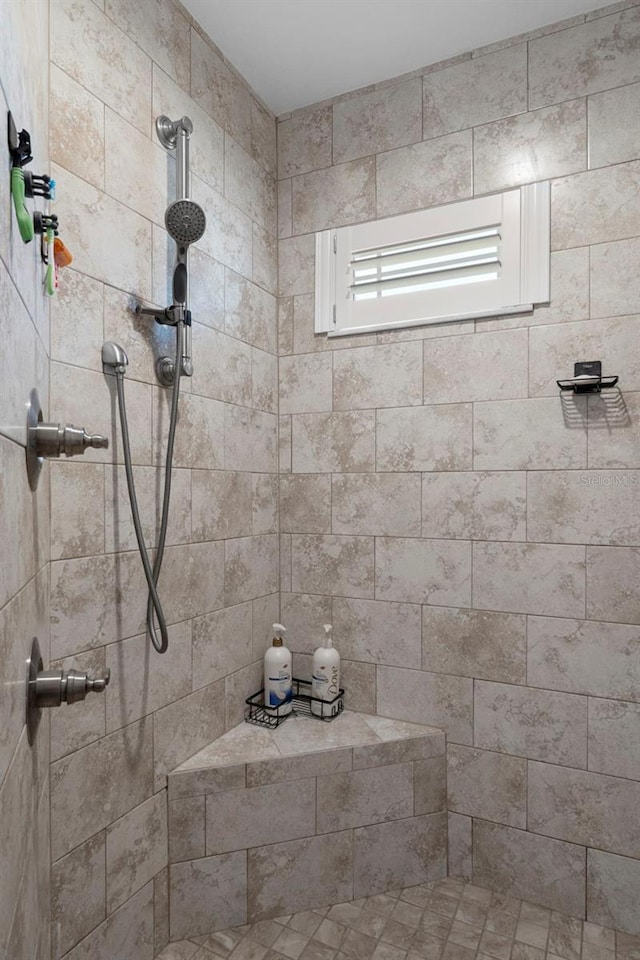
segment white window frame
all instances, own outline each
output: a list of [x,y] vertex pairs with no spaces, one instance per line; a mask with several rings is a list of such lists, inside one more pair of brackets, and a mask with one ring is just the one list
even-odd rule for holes
[[[525,186],[496,194],[384,219],[320,232],[316,236],[315,331],[332,337],[531,311],[535,303],[549,302],[550,228],[550,184],[545,182]],[[500,236],[500,254],[495,278],[375,299],[355,300],[352,294],[352,259],[358,252],[474,231],[497,226]]]

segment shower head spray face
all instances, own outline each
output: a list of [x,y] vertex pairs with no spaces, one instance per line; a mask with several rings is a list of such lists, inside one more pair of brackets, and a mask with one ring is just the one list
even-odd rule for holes
[[200,239],[204,234],[206,226],[206,218],[203,209],[196,203],[189,199],[180,199],[170,204],[165,213],[165,225],[171,237],[178,245],[186,247]]

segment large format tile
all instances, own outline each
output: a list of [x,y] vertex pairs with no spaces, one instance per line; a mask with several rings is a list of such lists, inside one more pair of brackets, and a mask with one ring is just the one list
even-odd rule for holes
[[[54,763],[51,769],[52,856],[56,859],[143,801],[152,791],[152,733],[150,721],[142,720],[110,735]],[[85,775],[88,768],[93,772],[90,778]]]
[[434,540],[407,538],[381,538],[376,541],[375,570],[375,599],[462,607],[471,606],[471,544],[466,541]]
[[244,147],[249,148],[251,137],[251,95],[248,89],[238,76],[218,55],[211,46],[193,27],[191,33],[191,96],[222,128]]
[[112,914],[70,952],[66,955],[65,960],[111,960],[116,957],[120,960],[154,960],[154,885],[149,883],[133,897]]
[[422,534],[426,537],[432,537],[457,539],[517,541],[526,539],[526,475],[522,472],[465,472],[424,473],[422,484]]
[[168,772],[221,735],[224,729],[223,682],[219,681],[205,687],[186,697],[169,704],[154,714],[153,735],[155,788],[160,789],[166,785],[166,776]]
[[226,471],[194,470],[192,476],[192,511],[193,535],[195,540],[207,540],[246,537],[252,534],[251,510],[252,496],[252,478],[250,473]]
[[373,471],[375,460],[375,413],[371,411],[340,412],[294,415],[292,419],[292,470],[297,473],[348,472]]
[[289,357],[281,357],[279,363],[280,390],[279,403],[280,415],[332,411],[333,358],[331,354],[304,354]]
[[473,543],[473,606],[480,609],[558,616],[585,616],[585,547],[569,545],[498,543]]
[[[586,405],[582,402],[584,398],[570,399],[566,407],[555,397],[474,403],[474,469],[488,471],[503,470],[572,469],[586,466]],[[572,376],[572,369],[561,376]]]
[[587,244],[603,243],[637,236],[640,232],[640,215],[634,202],[640,179],[640,160],[597,169],[567,177],[554,182],[552,192],[552,213],[551,246],[555,250]]
[[589,160],[589,167],[593,168],[635,159],[640,156],[640,82],[592,95],[588,100]]
[[316,831],[316,787],[314,779],[299,779],[245,789],[218,793],[206,799],[206,856],[253,847],[257,847],[312,836]]
[[376,158],[377,218],[394,215],[442,203],[468,198],[472,192],[472,154],[471,131],[464,131],[381,153]]
[[319,777],[317,781],[317,831],[323,833],[353,828],[385,821],[396,820],[412,816],[414,811],[414,773],[412,764],[404,763]]
[[562,693],[476,680],[474,706],[475,746],[504,753],[576,767],[587,768],[587,698]]
[[633,7],[570,29],[536,39],[529,44],[529,107],[561,101],[571,97],[583,96],[640,79],[640,71],[637,60],[637,35],[640,12]]
[[529,683],[541,687],[601,697],[613,697],[640,701],[640,640],[637,627],[620,624],[540,617],[529,617],[527,640],[527,676]]
[[393,84],[383,88],[344,99],[336,103],[333,108],[333,160],[338,163],[416,142],[422,139],[422,85],[420,77],[401,83]]
[[353,892],[353,837],[350,830],[331,834],[251,849],[248,854],[248,917],[254,921],[280,916],[287,911],[299,912],[351,899]]
[[[587,918],[591,923],[621,930],[636,936],[640,936],[640,915],[637,908],[640,896],[640,864],[638,860],[615,855],[598,850],[589,850],[587,854]],[[618,933],[618,939],[621,944],[622,939]]]
[[421,479],[418,473],[364,474],[341,474],[332,478],[331,498],[332,520],[332,532],[339,534],[390,536],[420,536],[421,496]]
[[[53,63],[50,67],[51,91],[51,115],[82,118],[80,123],[76,124],[73,136],[69,136],[69,129],[66,123],[53,124],[49,134],[50,142],[50,159],[71,172],[86,179],[100,190],[104,187],[105,150],[104,139],[105,103]],[[65,283],[68,277],[65,273]]]
[[[249,664],[253,656],[252,605],[249,601],[213,612],[193,621],[193,650],[192,655],[193,684],[194,690],[217,680]],[[234,639],[230,650],[229,638]]]
[[170,866],[170,934],[172,939],[206,934],[216,929],[221,929],[245,923],[247,918],[247,851],[242,851],[174,864]]
[[107,878],[106,897],[107,912],[111,913],[148,882],[168,864],[167,832],[167,806],[166,795],[164,791],[147,800],[108,827],[106,831],[106,874]]
[[501,190],[540,180],[545,180],[582,171],[586,168],[586,100],[570,100],[563,103],[474,128],[474,191],[480,194]]
[[422,606],[422,666],[424,670],[509,683],[524,683],[527,674],[526,665],[526,616],[455,608]]
[[592,619],[635,624],[640,623],[640,549],[633,547],[604,547],[592,546],[587,548],[587,577],[588,583],[587,606],[587,616]]
[[232,271],[227,269],[224,276],[224,328],[227,333],[254,346],[275,354],[277,333],[276,320],[276,299],[272,294]]
[[331,476],[327,474],[294,474],[280,477],[280,497],[279,501],[280,517],[280,529],[282,533],[331,533]]
[[60,957],[87,934],[105,918],[105,838],[102,831],[53,864],[52,869],[51,913],[52,933],[52,955],[56,958]]
[[384,717],[390,717],[415,723],[428,724],[444,729],[450,741],[466,744],[473,743],[473,680],[465,678],[421,671],[379,666],[377,672],[377,713]]
[[347,659],[399,666],[419,668],[421,663],[421,638],[420,607],[416,604],[406,604],[366,600],[344,599],[335,597],[333,601],[332,619],[341,654]]
[[300,593],[326,593],[344,596],[367,597],[374,598],[374,541],[372,537],[304,535],[292,535],[292,591]]
[[419,341],[339,350],[335,352],[333,363],[333,396],[335,409],[361,409],[421,405],[423,397],[422,346]]
[[354,832],[354,896],[358,897],[375,895],[405,884],[412,885],[424,883],[443,878],[446,874],[446,813],[436,813],[422,817],[418,817],[358,828]]
[[492,889],[506,893],[513,897],[528,897],[535,902],[574,916],[584,917],[586,872],[584,848],[568,843],[542,837],[509,827],[476,820],[473,825],[473,884],[487,885]]
[[640,703],[603,699],[589,699],[589,769],[606,774],[640,780]]
[[[591,291],[591,313],[593,317],[608,317],[637,314],[640,301],[640,279],[636,268],[640,261],[640,239],[636,238],[592,246],[590,253],[591,272],[590,277]],[[625,362],[629,359],[623,350],[619,356],[607,354],[607,366],[615,364],[617,369],[625,370],[621,375],[621,381],[628,383],[628,389],[633,389],[633,382]],[[626,339],[625,334],[638,337],[636,326],[629,322],[627,328],[622,328],[616,338],[624,343]]]
[[[528,337],[525,329],[513,330],[503,330],[479,334],[473,333],[454,338],[448,337],[424,341],[424,403],[452,403],[521,398],[527,396]],[[480,369],[488,372],[486,377],[479,376]]]
[[522,112],[527,111],[527,67],[526,44],[515,44],[505,49],[468,60],[425,75],[423,79],[423,113],[424,135],[427,139]]
[[[187,91],[190,87],[190,30],[189,23],[179,7],[168,4],[158,4],[148,10],[133,7],[124,0],[105,0],[105,11],[125,33]],[[171,43],[167,42],[167,37],[171,37]]]
[[245,213],[256,223],[272,235],[276,233],[276,191],[273,179],[243,148],[230,137],[225,137],[225,195],[228,200]]
[[382,409],[376,412],[376,464],[379,471],[437,471],[470,469],[472,464],[472,404],[440,404],[421,407]]
[[459,745],[450,744],[447,753],[447,796],[449,809],[460,814],[467,814],[487,820],[525,829],[527,825],[527,760]]
[[[55,760],[104,736],[106,732],[105,716],[106,712],[106,695],[94,698],[90,697],[75,705],[76,709],[71,711],[63,710],[53,712],[51,716],[51,759]],[[101,648],[57,661],[50,661],[50,669],[67,671],[71,669],[87,672],[90,677],[103,676],[105,672],[105,648]],[[20,721],[24,720],[21,714]]]
[[528,827],[534,832],[611,852],[640,858],[640,828],[636,815],[640,801],[640,783],[590,772],[563,768],[546,763],[529,763],[528,778]]
[[293,176],[332,165],[332,108],[328,106],[311,109],[280,121],[277,125],[278,153],[278,175],[280,179]]
[[347,225],[354,222],[372,220],[375,216],[375,198],[376,192],[375,159],[367,157],[295,177],[292,182],[292,208],[293,230],[296,235]]

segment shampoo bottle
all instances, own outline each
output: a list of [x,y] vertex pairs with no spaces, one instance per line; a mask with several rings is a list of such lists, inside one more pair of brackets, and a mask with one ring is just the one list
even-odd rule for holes
[[338,701],[328,708],[318,701],[331,701],[338,696],[340,688],[340,657],[332,642],[332,625],[327,623],[323,627],[325,634],[323,645],[314,651],[312,666],[312,694],[311,709],[313,714],[319,716],[330,716],[338,712]]
[[265,653],[264,662],[264,709],[270,715],[279,717],[290,713],[292,708],[291,700],[292,696],[292,682],[291,653],[284,644],[283,639],[286,629],[282,624],[273,624],[274,635],[272,645]]

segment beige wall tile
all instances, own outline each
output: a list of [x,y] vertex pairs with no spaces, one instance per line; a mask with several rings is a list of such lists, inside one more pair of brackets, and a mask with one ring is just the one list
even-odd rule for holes
[[334,356],[334,373],[333,388],[334,406],[336,410],[418,405],[422,404],[422,349],[419,341],[400,344],[349,349],[336,352]]
[[591,312],[593,317],[614,316],[636,313],[640,302],[640,281],[638,277],[638,267],[640,263],[640,239],[632,239],[609,244],[594,245],[590,250],[591,264]]
[[377,671],[377,714],[415,723],[427,724],[443,728],[452,742],[471,744],[473,739],[472,721],[473,680],[419,671],[380,666]]
[[471,881],[472,873],[472,818],[453,813],[448,813],[448,876]]
[[205,856],[205,796],[196,796],[182,799],[170,800],[168,804],[168,841],[169,859],[171,863],[184,860],[197,859]]
[[460,814],[471,814],[482,819],[525,829],[527,825],[527,760],[458,745],[450,744],[447,753],[447,796],[449,809]]
[[376,411],[376,467],[382,471],[435,471],[471,469],[472,423],[472,404],[439,404],[416,408],[398,408]]
[[333,358],[331,354],[304,354],[290,357],[281,357],[279,363],[280,388],[279,407],[281,414],[321,412],[332,410]]
[[[119,552],[136,549],[137,543],[131,512],[125,467],[113,467],[105,468],[105,542],[107,551]],[[134,481],[142,515],[141,519],[144,538],[149,547],[157,544],[160,526],[164,473],[161,478],[157,467],[133,467]],[[191,472],[186,470],[174,470],[172,476],[172,508],[167,529],[167,544],[188,543],[191,539]]]
[[587,750],[587,700],[573,695],[523,687],[477,681],[475,685],[474,710],[474,742],[477,747],[577,767],[586,768]]
[[564,103],[474,128],[474,193],[481,194],[586,170],[586,100],[570,100]]
[[[183,394],[180,399],[179,416],[180,427],[177,431],[174,458],[174,467],[200,467],[204,463],[210,469],[221,469],[224,465],[224,421],[226,409],[224,403],[195,395]],[[166,454],[165,448],[169,413],[168,408],[169,401],[165,391],[154,391],[153,404],[154,455],[156,463],[163,464]]]
[[52,124],[49,133],[50,159],[87,180],[99,189],[104,189],[105,145],[104,118],[105,114],[104,103],[66,73],[52,63],[50,67],[51,99],[51,116],[64,118],[64,122]]
[[419,668],[421,659],[421,643],[420,607],[416,605],[364,600],[335,598],[333,602],[333,624],[338,648],[342,656],[348,659],[383,664]]
[[589,699],[589,769],[614,776],[640,780],[640,704],[617,700]]
[[573,471],[540,471],[529,474],[528,483],[528,536],[530,540],[558,543],[580,543],[614,545],[638,545],[640,541],[640,516],[637,509],[638,487],[640,483],[640,475],[633,471],[614,472],[590,471],[586,474]]
[[243,471],[275,472],[277,461],[277,420],[275,415],[241,406],[227,404],[224,408],[224,457],[225,467],[230,470]]
[[584,916],[586,871],[584,849],[575,845],[537,836],[527,832],[478,820],[474,822],[473,837],[473,878],[475,884],[488,886],[492,889],[506,893],[513,897],[527,898],[552,909],[580,917]]
[[[111,338],[110,332],[103,332],[103,285],[89,277],[84,276],[73,269],[68,269],[64,271],[63,281],[51,305],[51,359],[62,361],[73,356],[75,362],[86,368],[102,371],[101,353],[102,343],[105,338]],[[126,349],[130,359],[133,360],[127,344]]]
[[192,199],[204,209],[209,227],[198,242],[198,248],[210,257],[246,277],[251,278],[253,269],[252,252],[253,236],[252,223],[249,217],[197,176],[192,175]]
[[52,882],[51,897],[52,951],[53,958],[61,957],[105,918],[105,834],[100,832],[52,865]]
[[164,222],[164,211],[167,204],[167,179],[175,177],[173,157],[156,141],[150,139],[107,107],[104,119],[104,190],[113,198],[146,218],[162,226]]
[[589,159],[589,167],[593,168],[637,159],[640,155],[640,83],[635,83],[588,97]]
[[149,883],[141,890],[101,924],[71,952],[67,955],[70,960],[108,960],[112,957],[116,956],[125,960],[153,960],[154,917],[153,884]]
[[153,650],[147,634],[116,643],[109,644],[106,649],[106,665],[111,671],[111,682],[106,692],[106,729],[110,732],[191,693],[191,622],[183,622],[168,627],[169,645],[164,655],[158,657]]
[[196,689],[211,683],[238,669],[249,664],[252,658],[252,606],[249,601],[235,606],[225,608],[193,621],[193,688]]
[[400,83],[337,102],[333,108],[333,163],[339,163],[416,142],[422,139],[422,122],[421,107],[422,83],[419,77],[404,83]]
[[277,205],[278,227],[278,236],[280,239],[290,237],[292,233],[292,183],[291,178],[278,183]]
[[323,635],[322,624],[332,622],[332,598],[328,596],[284,593],[281,596],[281,616],[288,630],[287,644],[291,650],[295,652],[311,654],[319,644]]
[[375,447],[375,415],[374,411],[344,412],[298,415],[292,416],[292,467],[294,472],[300,473],[373,471],[374,467]]
[[640,316],[597,320],[586,323],[575,323],[537,327],[530,330],[530,366],[529,387],[531,396],[558,396],[556,380],[570,378],[573,374],[573,364],[578,356],[596,356],[602,360],[604,376],[616,372],[629,390],[637,390],[640,382],[640,365],[637,358],[637,347],[640,343]]
[[[51,716],[51,759],[55,760],[104,736],[106,732],[105,714],[106,696],[90,697],[76,705],[76,710],[69,711],[65,710],[54,711]],[[61,660],[50,662],[49,668],[53,670],[68,670],[73,669],[88,673],[89,677],[105,676],[105,647]]]
[[192,27],[191,32],[191,96],[222,128],[244,147],[250,149],[251,137],[251,94],[235,73],[222,60],[202,36]]
[[[587,854],[587,915],[591,922],[621,930],[627,930],[634,935],[640,935],[640,920],[637,909],[638,897],[640,893],[640,871],[637,860],[614,855],[597,850],[589,850]],[[623,935],[618,934],[621,947],[625,939]]]
[[640,79],[634,40],[637,35],[638,10],[632,9],[532,41],[529,46],[529,101],[531,107],[593,93]]
[[279,529],[278,490],[278,477],[274,474],[253,474],[252,479],[252,535],[277,534]]
[[221,855],[170,865],[170,936],[175,939],[209,933],[216,929],[224,929],[245,923],[247,919],[247,856],[245,851]]
[[104,512],[99,509],[99,504],[104,501],[104,467],[100,464],[54,463],[51,472],[51,492],[52,500],[51,523],[51,558],[58,559],[91,555],[104,550]]
[[587,615],[592,619],[626,623],[637,623],[640,619],[640,590],[638,586],[638,573],[640,569],[640,549],[626,548],[594,547],[587,547],[588,592],[587,603]]
[[374,158],[365,158],[295,177],[292,182],[292,216],[294,233],[299,234],[336,227],[359,221],[372,220],[375,215],[375,196],[376,186]]
[[272,114],[252,97],[251,108],[251,154],[267,171],[274,179],[277,175],[277,141],[276,120]]
[[296,474],[280,477],[280,529],[286,533],[331,533],[331,477],[327,474]]
[[[475,470],[532,470],[553,467],[559,469],[576,469],[586,466],[586,407],[583,402],[584,398],[571,398],[565,405],[555,396],[551,398],[528,399],[479,403],[474,405],[474,452],[473,465]],[[548,356],[545,354],[545,372],[548,367]],[[555,327],[540,328],[549,331]],[[566,376],[574,374],[572,368]]]
[[224,322],[225,332],[254,346],[272,353],[276,353],[276,300],[271,294],[227,268],[224,279]]
[[528,822],[531,830],[571,842],[600,847],[607,851],[638,857],[640,847],[637,820],[634,814],[640,800],[640,783],[584,771],[564,769],[547,763],[529,763],[528,778]]
[[444,755],[414,762],[414,814],[418,816],[446,810],[447,806],[447,788],[446,759]]
[[167,778],[169,800],[212,794],[226,790],[243,789],[246,785],[246,763],[230,762],[225,766],[218,766],[212,765],[201,767],[185,765],[178,770],[173,770]]
[[421,494],[421,479],[419,474],[377,474],[345,474],[333,476],[331,493],[332,531],[338,534],[389,536],[420,536]]
[[446,874],[446,813],[437,813],[422,817],[417,817],[359,828],[354,831],[354,895],[359,897],[374,895],[404,884],[414,885],[443,878]]
[[475,539],[526,540],[526,475],[517,471],[484,473],[467,471],[462,473],[451,472],[422,474],[422,535],[428,537]]
[[467,131],[382,153],[376,159],[377,206],[375,215],[382,217],[469,197],[472,192],[472,162],[471,133]]
[[570,247],[601,243],[637,236],[640,232],[640,216],[634,204],[640,178],[640,160],[573,175],[554,182],[552,186],[552,212],[551,243],[553,251]]
[[171,3],[158,3],[148,9],[132,7],[124,0],[105,0],[105,12],[125,33],[187,91],[190,87],[190,29],[189,24],[180,7]]
[[374,587],[374,544],[373,537],[298,535],[292,536],[292,593],[327,593],[342,596],[373,597]]
[[[636,667],[635,652],[640,646],[636,627],[619,624],[531,616],[528,620],[528,633],[527,674],[529,682],[536,686],[604,697],[614,696],[630,700],[640,700],[640,667]],[[611,560],[612,570],[617,565]],[[602,640],[606,634],[606,644]]]
[[223,733],[224,723],[223,683],[219,681],[165,707],[154,714],[153,747],[155,771],[155,789],[161,789],[165,786],[167,773]]
[[422,666],[425,670],[510,683],[524,683],[526,676],[526,617],[516,615],[454,608],[422,606]]
[[[525,329],[482,334],[471,333],[465,336],[424,341],[424,403],[452,403],[519,398],[527,395],[528,336]],[[487,377],[478,377],[479,371],[486,371]]]
[[274,180],[243,148],[230,137],[225,137],[225,197],[262,227],[274,235],[277,231],[276,210],[276,192]]
[[277,453],[278,461],[278,471],[282,480],[282,475],[291,473],[292,467],[292,419],[291,415],[278,416],[277,427],[277,431],[278,449]]
[[109,913],[122,904],[166,866],[168,859],[167,836],[167,795],[163,792],[146,801],[109,826],[106,831],[106,860],[107,880],[106,903]]
[[280,179],[330,166],[332,162],[332,107],[320,107],[279,122],[277,126],[278,174]]
[[193,330],[193,349],[198,361],[194,371],[192,386],[194,393],[237,404],[248,406],[252,404],[252,351],[249,345],[221,332],[196,323]]
[[[51,802],[52,856],[55,860],[145,799],[152,791],[152,731],[150,722],[142,720],[110,735],[52,764],[51,769]],[[88,769],[92,770],[90,779],[86,774]]]
[[376,543],[376,599],[442,605],[471,606],[471,545],[467,542],[419,539],[381,538]]
[[77,4],[69,0],[64,0],[57,8],[57,15],[51,17],[51,58],[55,64],[116,111],[125,112],[128,119],[144,133],[148,132],[151,109],[151,61],[135,43],[91,2]]
[[272,624],[280,618],[280,594],[277,592],[271,595],[254,599],[252,603],[253,612],[252,635],[252,643],[253,655],[255,659],[262,658],[272,640]]
[[318,812],[317,831],[324,833],[409,817],[413,814],[414,794],[413,764],[398,764],[318,777],[317,796]]
[[176,622],[192,617],[199,616],[223,605],[224,548],[222,542],[208,542],[199,544],[170,546],[166,549],[162,571],[159,578],[159,591],[162,597],[168,622]]
[[249,847],[257,847],[312,836],[315,832],[316,801],[315,796],[315,778],[288,781],[237,791],[222,792],[206,799],[206,855],[223,853]]
[[423,77],[423,110],[424,138],[427,139],[522,112],[527,111],[527,53],[526,44],[516,44],[506,49],[457,64]]
[[255,222],[252,227],[253,248],[252,253],[252,267],[251,280],[275,296],[278,286],[278,246],[279,242],[276,236],[258,226]]
[[193,534],[195,540],[206,540],[248,536],[252,533],[252,474],[232,471],[194,470],[192,477],[192,512]]
[[302,754],[298,756],[262,761],[257,761],[247,764],[247,785],[251,787],[260,786],[281,781],[295,781],[307,778],[311,775],[315,777],[350,771],[352,767],[352,750],[349,746],[316,753]]
[[278,916],[286,905],[288,909],[299,912],[318,906],[350,900],[353,895],[353,840],[351,831],[337,833],[255,848],[248,852],[248,916],[252,922]]
[[308,235],[280,240],[278,244],[278,262],[279,266],[278,281],[278,291],[281,296],[290,296],[298,294],[306,294],[314,290],[315,248],[315,239],[313,235]]
[[229,605],[273,593],[277,590],[278,564],[278,540],[276,535],[262,535],[225,541],[225,560],[224,567],[225,589],[225,603]]

